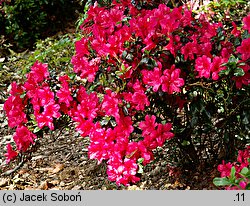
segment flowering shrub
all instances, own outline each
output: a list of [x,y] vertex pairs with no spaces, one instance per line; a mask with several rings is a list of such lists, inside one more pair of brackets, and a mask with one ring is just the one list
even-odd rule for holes
[[249,165],[250,161],[250,146],[249,146],[244,150],[240,150],[238,153],[237,162],[231,163],[232,162],[225,163],[225,161],[224,161],[218,166],[218,170],[221,174],[221,178],[215,178],[213,182],[217,186],[223,186],[228,190],[240,190],[238,189],[245,190],[249,190],[250,188],[250,169]]
[[[244,132],[248,131],[246,122],[250,120],[249,104],[245,104],[250,98],[245,98],[249,92],[250,75],[249,54],[249,24],[247,23],[249,16],[243,19],[245,32],[240,30],[234,35],[223,30],[223,25],[219,23],[211,23],[202,15],[196,18],[186,6],[170,9],[164,4],[159,4],[157,8],[141,9],[125,0],[119,3],[115,1],[108,7],[100,7],[96,4],[89,9],[87,17],[81,27],[83,32],[83,38],[75,43],[76,52],[72,59],[75,75],[64,75],[55,80],[50,77],[47,65],[37,62],[31,67],[31,71],[27,75],[27,80],[22,84],[12,83],[11,95],[5,103],[4,108],[8,118],[10,127],[16,127],[14,138],[16,149],[14,150],[11,145],[7,145],[7,163],[15,158],[18,154],[28,152],[28,147],[35,142],[37,131],[50,130],[55,130],[55,122],[66,116],[70,117],[75,123],[77,131],[84,137],[88,136],[91,140],[88,149],[90,159],[96,159],[99,163],[104,161],[108,164],[107,173],[110,180],[115,181],[118,185],[138,182],[142,168],[154,159],[154,150],[168,142],[174,142],[180,147],[183,157],[179,154],[179,159],[186,159],[191,162],[194,168],[207,157],[217,158],[215,148],[227,147],[227,154],[232,155],[239,141],[245,145]],[[241,130],[240,141],[234,136]],[[232,131],[231,124],[238,126]],[[77,82],[77,75],[82,80]],[[214,137],[206,138],[208,134]],[[218,138],[218,134],[224,137]]]

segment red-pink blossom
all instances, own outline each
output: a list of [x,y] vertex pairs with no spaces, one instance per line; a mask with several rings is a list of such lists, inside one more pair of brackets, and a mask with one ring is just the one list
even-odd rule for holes
[[22,95],[24,91],[24,90],[21,84],[17,84],[15,81],[11,83],[11,87],[10,94],[14,96],[17,95]]
[[211,65],[212,79],[214,80],[218,80],[219,78],[219,72],[226,69],[226,67],[225,66],[221,66],[222,64],[227,62],[227,59],[225,59],[217,56],[215,57],[214,57]]
[[106,115],[112,116],[116,118],[119,118],[120,114],[119,116],[119,109],[118,105],[119,101],[117,98],[116,94],[110,90],[107,90],[103,100],[102,103],[102,108],[106,113]]
[[250,57],[250,38],[246,39],[244,39],[239,47],[236,48],[237,52],[241,54],[241,57],[243,61],[247,61]]
[[132,103],[136,105],[135,108],[137,110],[142,110],[142,112],[145,108],[145,106],[149,106],[150,104],[150,103],[147,96],[144,92],[138,91],[140,92],[135,92],[132,96]]
[[56,93],[57,98],[58,96],[58,102],[61,103],[65,103],[68,108],[70,106],[70,102],[73,100],[73,96],[72,98],[71,93],[68,82],[69,78],[67,75],[66,75],[59,77],[59,81],[61,81],[61,86],[60,91],[59,89]]
[[143,70],[141,72],[143,76],[143,83],[153,87],[153,91],[156,92],[158,91],[159,87],[160,87],[162,82],[161,78],[162,72],[160,68],[156,67],[155,67],[153,71]]
[[123,160],[117,155],[118,156],[113,156],[108,162],[108,167],[107,172],[109,180],[114,181],[116,181],[116,184],[119,185],[123,184],[128,186],[130,182],[135,183],[139,181],[141,179],[138,177],[136,177],[136,174],[138,169],[138,165],[137,165],[135,160],[126,158]]
[[59,111],[60,107],[58,104],[49,104],[44,106],[44,111],[35,115],[37,123],[38,123],[38,127],[42,129],[45,126],[47,126],[51,129],[49,130],[54,130],[53,118],[59,118],[61,115]]
[[194,59],[194,55],[198,53],[199,49],[199,47],[197,43],[197,41],[193,41],[195,42],[189,42],[181,48],[181,52],[184,56],[184,58],[186,61],[189,57],[190,60],[192,60]]
[[7,153],[3,155],[6,157],[6,162],[8,165],[9,162],[17,157],[18,153],[12,149],[12,147],[10,143],[8,143],[6,147],[7,149]]
[[221,173],[221,177],[229,177],[231,172],[231,168],[233,167],[232,163],[228,162],[229,163],[225,163],[224,159],[222,162],[222,164],[218,165],[218,168],[217,168],[220,173]]
[[115,138],[114,133],[110,128],[106,130],[102,128],[98,128],[100,129],[93,130],[93,131],[90,135],[90,144],[88,148],[88,152],[90,160],[91,159],[97,159],[98,161],[98,163],[100,163],[104,160],[108,160],[113,150],[114,144],[113,139]]
[[51,90],[49,86],[45,86],[39,89],[37,89],[36,97],[40,98],[39,99],[39,102],[40,106],[44,106],[49,104],[53,104],[55,102],[54,98],[54,94]]
[[208,57],[204,55],[202,57],[198,57],[195,62],[195,69],[198,73],[198,76],[196,77],[203,78],[201,77],[210,78],[211,66],[211,58]]
[[31,144],[34,144],[34,140],[36,137],[28,128],[24,126],[19,126],[21,127],[17,127],[16,132],[13,138],[16,144],[18,150],[24,152],[26,152],[28,148]]
[[115,128],[116,133],[120,136],[128,136],[132,133],[134,129],[133,124],[131,117],[127,116],[120,115],[120,117],[117,122],[117,126]]
[[25,104],[24,106],[23,99],[18,95],[16,96],[12,96],[8,97],[8,98],[5,102],[3,107],[6,112],[6,114],[8,118],[8,123],[9,127],[13,128],[14,127],[19,126],[27,122],[26,114],[24,112]]
[[172,65],[171,69],[168,69],[164,70],[163,75],[161,78],[162,80],[162,91],[166,92],[170,94],[173,94],[175,92],[179,92],[181,91],[180,86],[181,88],[184,84],[184,79],[180,77],[181,70],[176,68],[175,69],[175,65]]
[[239,185],[241,188],[239,189],[245,190],[248,183],[245,181],[240,181]]
[[89,55],[88,40],[87,38],[83,38],[80,40],[76,41],[75,46],[75,48],[77,55],[81,56],[88,55]]
[[236,83],[236,88],[240,89],[240,87],[241,89],[243,85],[249,85],[250,83],[250,67],[247,63],[246,65],[242,65],[238,67],[242,68],[245,74],[242,76],[236,76],[232,78]]
[[87,57],[80,57],[76,55],[74,56],[73,56],[71,61],[74,66],[74,72],[80,75],[81,78],[87,78],[89,82],[93,82],[95,78],[96,73],[99,69],[98,64],[100,62],[100,58],[95,58],[89,61]]
[[33,78],[35,82],[39,83],[45,80],[49,75],[48,69],[48,65],[40,62],[38,61],[37,60],[31,68],[31,72],[27,75],[28,80],[29,78]]
[[248,30],[249,34],[250,32],[250,14],[249,12],[248,16],[247,16],[243,18],[243,24],[244,22],[243,26],[243,29]]
[[168,124],[158,124],[156,132],[156,140],[158,144],[159,147],[162,147],[166,140],[169,140],[173,138],[174,136],[175,135],[171,132],[170,131],[172,127],[172,124],[170,123],[166,123]]
[[145,117],[145,121],[140,122],[139,125],[139,126],[142,131],[142,135],[144,135],[142,136],[147,135],[155,131],[155,129],[158,124],[155,122],[156,118],[154,115],[150,116],[151,115],[146,115]]
[[[240,37],[241,35],[241,31],[237,29],[237,26],[235,22],[232,22],[233,27],[233,31],[232,29],[231,34],[232,34],[236,37]],[[250,27],[249,26],[249,28],[250,28]]]

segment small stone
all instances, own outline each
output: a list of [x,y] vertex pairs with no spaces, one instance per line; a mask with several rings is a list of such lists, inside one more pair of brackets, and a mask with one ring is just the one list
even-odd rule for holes
[[61,187],[65,186],[65,182],[63,181],[61,181],[60,184]]

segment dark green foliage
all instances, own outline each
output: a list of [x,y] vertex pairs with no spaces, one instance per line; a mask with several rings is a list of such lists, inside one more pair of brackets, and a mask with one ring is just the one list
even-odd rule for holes
[[13,45],[12,49],[18,51],[22,50],[26,48],[32,48],[36,40],[49,36],[53,34],[59,30],[63,30],[67,25],[68,21],[75,20],[77,16],[75,11],[81,7],[79,7],[80,3],[78,1],[56,0],[49,1],[45,0],[17,0],[15,1],[5,1],[0,7],[0,23],[1,25],[0,34],[3,35],[7,42]]

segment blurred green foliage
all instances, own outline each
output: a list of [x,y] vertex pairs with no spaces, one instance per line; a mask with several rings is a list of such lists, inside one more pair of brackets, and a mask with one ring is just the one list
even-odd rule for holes
[[67,22],[75,21],[78,16],[76,10],[81,9],[79,1],[57,0],[47,1],[49,0],[5,0],[0,6],[0,25],[1,23],[0,35],[4,36],[6,46],[9,43],[12,49],[16,51],[22,51],[27,48],[31,49],[37,40],[55,34],[57,31],[62,30],[67,26]]
[[218,21],[224,23],[222,24],[226,24],[229,22],[233,21],[239,24],[240,24],[243,17],[247,16],[247,15],[250,11],[250,2],[246,0],[211,0],[208,5],[204,6],[201,6],[201,10],[210,13],[214,21]]
[[[74,54],[75,50],[74,45],[75,41],[80,38],[80,33],[74,33],[72,34],[58,35],[53,37],[49,37],[44,40],[38,40],[35,45],[35,50],[31,52],[27,50],[21,53],[17,53],[12,50],[8,58],[8,61],[4,62],[0,62],[0,73],[17,73],[20,79],[24,78],[25,74],[29,71],[31,67],[34,63],[37,60],[48,64],[51,73],[55,75],[62,73],[60,72],[71,73],[72,71],[71,59]],[[9,84],[13,79],[13,74],[9,78],[6,76],[1,79],[0,84]]]

